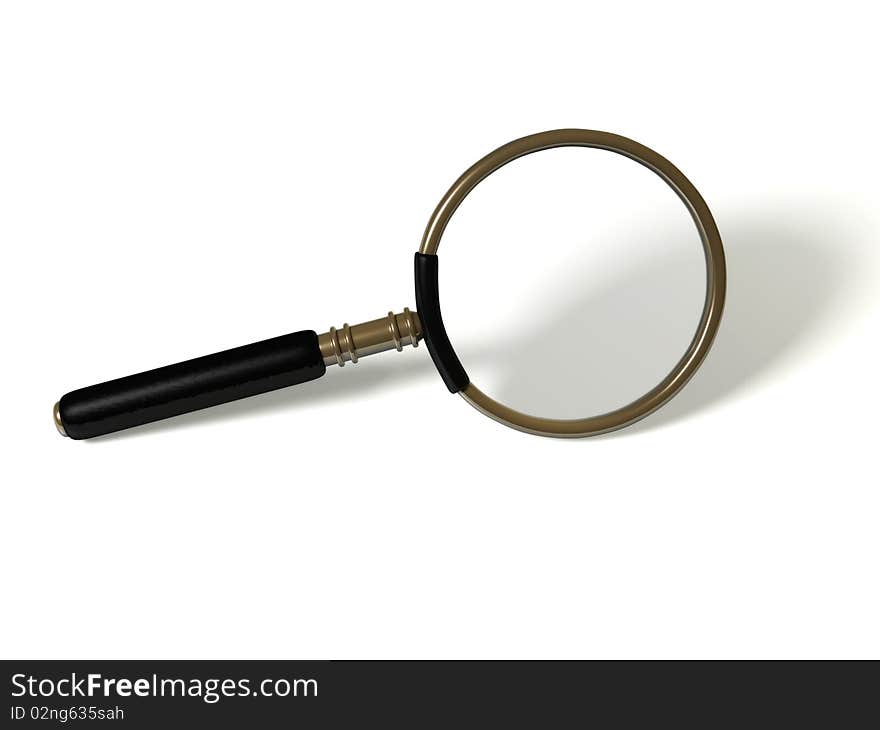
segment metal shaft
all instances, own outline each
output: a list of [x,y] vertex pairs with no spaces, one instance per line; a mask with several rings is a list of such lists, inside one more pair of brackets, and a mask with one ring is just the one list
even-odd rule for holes
[[421,324],[417,313],[405,307],[403,312],[396,314],[390,311],[386,317],[351,326],[345,322],[340,329],[331,326],[329,331],[319,336],[319,346],[325,365],[337,364],[342,367],[348,360],[356,364],[361,357],[393,349],[401,351],[406,344],[417,348],[421,335]]

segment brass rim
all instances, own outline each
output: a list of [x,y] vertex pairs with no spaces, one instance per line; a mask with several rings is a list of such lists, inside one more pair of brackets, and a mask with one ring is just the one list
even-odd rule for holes
[[620,154],[636,161],[654,172],[673,189],[688,209],[700,235],[705,256],[707,284],[704,308],[695,334],[686,352],[665,378],[645,395],[620,408],[600,415],[579,419],[551,419],[519,412],[495,400],[470,383],[461,391],[462,397],[482,413],[510,427],[533,434],[557,437],[582,437],[606,433],[629,425],[652,413],[676,394],[694,374],[710,349],[721,319],[726,289],[726,268],[722,242],[710,210],[697,190],[673,164],[651,149],[623,136],[594,130],[562,129],[530,135],[506,144],[478,161],[455,182],[437,206],[426,228],[420,248],[422,254],[436,255],[444,231],[455,211],[469,193],[484,179],[503,166],[527,154],[558,147],[577,146],[602,149]]

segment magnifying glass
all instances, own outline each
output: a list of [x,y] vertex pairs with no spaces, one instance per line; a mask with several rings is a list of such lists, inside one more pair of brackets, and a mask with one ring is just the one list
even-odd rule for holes
[[[72,391],[63,396],[54,408],[54,423],[61,434],[77,440],[95,437],[319,378],[333,365],[356,364],[362,357],[411,345],[415,347],[423,340],[446,387],[489,417],[505,425],[531,434],[556,437],[587,437],[629,426],[662,406],[688,382],[707,355],[721,320],[726,288],[726,272],[723,245],[711,212],[698,191],[674,165],[653,150],[623,136],[594,130],[564,129],[543,132],[517,139],[488,154],[463,173],[440,201],[429,221],[415,259],[416,312],[408,308],[362,324],[332,327],[322,335],[310,330],[293,333]],[[503,166],[523,156],[548,149],[573,146],[602,149],[628,157],[653,171],[673,189],[689,212],[698,230],[705,258],[706,294],[701,317],[689,346],[670,372],[648,392],[626,405],[606,413],[571,419],[554,419],[519,412],[491,398],[471,381],[445,329],[440,308],[438,251],[444,231],[459,205],[480,182]]]

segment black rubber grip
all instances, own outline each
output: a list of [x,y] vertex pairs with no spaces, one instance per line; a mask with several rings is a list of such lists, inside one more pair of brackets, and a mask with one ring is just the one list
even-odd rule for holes
[[437,255],[415,253],[415,281],[416,305],[422,328],[423,337],[434,363],[450,392],[455,393],[465,388],[469,382],[469,378],[453,348],[443,324],[439,300],[438,259]]
[[59,416],[66,434],[73,439],[86,439],[315,379],[326,372],[315,331],[303,331],[274,338],[76,390],[63,396],[59,405]]

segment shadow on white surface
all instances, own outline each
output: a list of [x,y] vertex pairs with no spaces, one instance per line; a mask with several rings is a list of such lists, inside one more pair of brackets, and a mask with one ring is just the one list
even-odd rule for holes
[[[492,353],[474,349],[461,358],[496,376],[487,390],[491,396],[521,411],[559,418],[575,418],[607,412],[634,400],[662,379],[685,350],[697,323],[705,290],[695,291],[695,277],[705,280],[704,265],[681,247],[660,246],[664,253],[653,258],[627,261],[627,266],[599,285],[578,290],[577,279],[590,280],[584,262],[573,261],[565,284],[567,294],[552,310],[535,307],[529,317],[529,336],[497,343]],[[726,250],[728,289],[723,321],[711,352],[692,380],[665,406],[633,426],[601,437],[608,438],[645,432],[721,404],[767,378],[782,377],[817,348],[833,347],[836,333],[845,329],[863,294],[860,275],[866,268],[851,221],[829,207],[800,205],[742,213],[718,220]],[[681,336],[679,345],[669,337],[677,328]],[[467,369],[482,388],[473,368]]]
[[[831,210],[798,206],[718,218],[727,256],[728,292],[723,322],[712,351],[698,373],[668,405],[631,427],[600,438],[639,433],[669,424],[732,399],[766,377],[780,376],[810,353],[810,342],[825,334],[821,347],[832,346],[836,324],[843,328],[861,296],[860,270],[868,264],[861,260],[846,217]],[[688,304],[669,296],[671,278],[683,298],[693,291],[693,269],[673,255],[646,261],[634,261],[598,291],[571,289],[572,295],[551,310],[535,309],[529,337],[496,345],[491,353],[474,352],[477,361],[507,362],[490,394],[521,409],[524,403],[535,404],[534,413],[554,405],[540,385],[549,378],[563,378],[572,402],[596,402],[632,387],[633,375],[644,363],[671,366],[668,342],[638,342],[638,352],[620,350],[621,308],[643,311],[647,300],[661,309],[651,316],[679,317]],[[392,353],[343,369],[329,368],[325,378],[96,439],[100,442],[255,414],[297,409],[344,400],[403,382],[426,380],[425,386],[444,388],[422,344],[417,355],[406,351],[398,358]],[[566,342],[568,348],[563,365],[548,357],[547,342]],[[617,366],[602,369],[602,378],[591,377],[590,364],[598,355]],[[572,338],[571,333],[590,333]]]
[[[839,334],[847,329],[858,310],[863,295],[862,276],[869,264],[863,257],[852,220],[837,210],[802,207],[766,211],[719,222],[726,250],[728,273],[727,299],[721,328],[709,356],[689,383],[667,405],[629,429],[620,432],[634,434],[661,427],[735,398],[766,379],[781,378],[817,352],[834,346]],[[767,418],[774,414],[756,413],[756,417]]]

